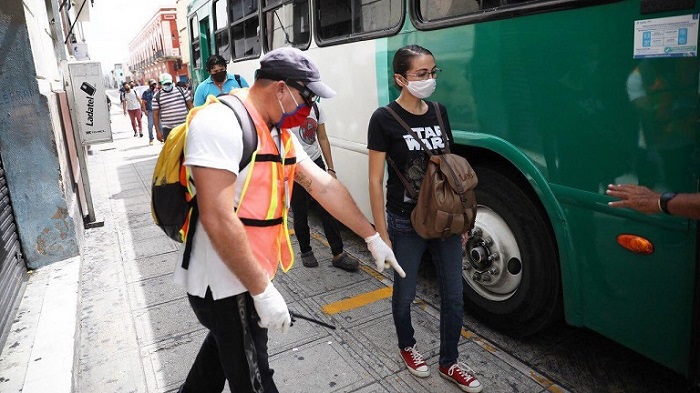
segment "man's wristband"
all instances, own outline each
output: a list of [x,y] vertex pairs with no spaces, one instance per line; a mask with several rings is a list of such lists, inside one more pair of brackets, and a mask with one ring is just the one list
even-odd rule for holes
[[677,194],[673,192],[665,192],[660,195],[659,202],[658,202],[660,210],[665,213],[670,215],[671,214],[668,210],[668,202],[672,199],[677,196]]
[[336,171],[332,168],[328,168],[327,171],[330,172],[336,173]]

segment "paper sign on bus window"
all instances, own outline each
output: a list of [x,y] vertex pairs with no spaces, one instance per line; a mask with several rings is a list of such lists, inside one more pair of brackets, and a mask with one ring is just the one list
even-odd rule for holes
[[633,58],[676,57],[697,57],[698,18],[698,14],[679,16],[635,21],[634,44],[634,49]]

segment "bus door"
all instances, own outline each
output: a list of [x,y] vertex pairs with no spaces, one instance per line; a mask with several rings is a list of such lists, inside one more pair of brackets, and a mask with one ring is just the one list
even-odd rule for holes
[[191,48],[191,80],[193,89],[196,89],[198,84],[208,77],[205,67],[205,63],[210,54],[210,47],[209,16],[204,17],[200,20],[196,12],[190,18],[189,25]]

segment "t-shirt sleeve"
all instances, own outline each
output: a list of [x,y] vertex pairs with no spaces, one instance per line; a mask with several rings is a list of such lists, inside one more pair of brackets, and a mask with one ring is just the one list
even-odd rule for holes
[[368,149],[382,152],[386,152],[389,148],[389,144],[385,133],[382,126],[382,120],[384,116],[380,107],[373,114],[370,119],[368,127],[368,142],[367,147]]
[[195,106],[199,106],[204,104],[206,99],[205,92],[204,83],[200,83],[195,92],[193,105]]
[[242,76],[240,76],[240,86],[243,87],[249,87],[249,85],[245,78]]
[[211,104],[199,110],[190,123],[184,151],[184,165],[191,167],[196,166],[227,170],[237,175],[243,152],[242,131],[234,112],[222,104]]
[[151,101],[152,106],[152,110],[159,110],[159,104],[157,98],[159,96],[160,92],[156,92],[158,93],[154,93],[153,97]]

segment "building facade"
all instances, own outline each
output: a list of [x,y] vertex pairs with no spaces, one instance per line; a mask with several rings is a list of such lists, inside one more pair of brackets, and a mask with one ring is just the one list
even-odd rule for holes
[[65,3],[59,0],[0,1],[0,4],[0,89],[0,103],[6,115],[0,118],[0,342],[3,342],[26,282],[27,271],[80,255],[86,220],[78,193],[80,173],[72,163],[69,147],[74,134],[66,128],[66,115],[70,124],[70,116],[61,105],[64,82],[60,64],[86,53],[79,23],[78,4],[82,6],[87,2]]
[[179,32],[178,28],[176,7],[164,7],[159,9],[149,21],[129,44],[129,56],[128,67],[132,75],[132,79],[140,84],[145,84],[152,78],[157,80],[160,74],[168,72],[177,81],[188,81],[188,67],[184,67],[181,56]]

